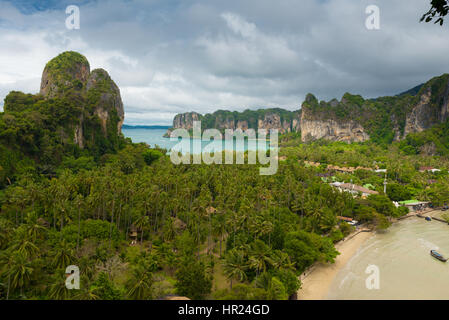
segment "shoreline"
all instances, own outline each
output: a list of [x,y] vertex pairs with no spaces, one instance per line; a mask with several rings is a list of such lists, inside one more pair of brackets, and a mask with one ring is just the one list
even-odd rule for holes
[[[335,277],[340,270],[344,268],[347,263],[365,242],[375,234],[375,230],[362,232],[363,228],[362,228],[336,244],[335,247],[340,253],[336,258],[334,264],[314,264],[300,276],[301,284],[302,282],[301,288],[297,292],[298,300],[324,300],[327,296],[331,285]],[[396,224],[405,219],[412,217],[418,217],[418,213],[435,218],[435,216],[440,217],[443,211],[437,209],[432,211],[432,209],[421,212],[411,212],[405,216],[391,221],[392,224]]]
[[300,276],[301,284],[301,289],[297,291],[298,300],[325,300],[331,285],[336,275],[347,263],[359,249],[363,243],[374,235],[375,231],[357,231],[353,234],[348,236],[345,240],[338,242],[334,247],[341,253],[336,258],[334,264],[327,264],[319,263],[312,266],[304,273]]

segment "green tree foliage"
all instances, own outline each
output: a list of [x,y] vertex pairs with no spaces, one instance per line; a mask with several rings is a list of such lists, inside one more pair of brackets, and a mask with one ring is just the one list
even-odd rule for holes
[[[320,141],[304,145],[296,134],[288,135],[280,154],[288,159],[280,162],[277,175],[259,176],[258,166],[248,165],[173,165],[164,150],[133,143],[103,133],[100,121],[83,113],[93,105],[80,107],[78,93],[82,91],[75,84],[65,92],[70,96],[45,100],[41,96],[12,92],[5,103],[5,113],[0,114],[0,284],[0,299],[156,299],[175,294],[185,295],[191,298],[244,299],[286,299],[301,287],[297,276],[315,262],[333,263],[338,253],[333,245],[354,230],[336,216],[346,216],[380,228],[388,228],[390,218],[405,215],[404,209],[397,209],[391,202],[410,197],[440,205],[449,203],[448,160],[443,147],[447,144],[446,123],[401,142],[380,145],[372,141],[356,144]],[[387,116],[399,118],[414,98],[411,94],[391,99],[366,100],[346,93],[339,106],[333,103],[337,117],[377,112],[393,105]],[[328,183],[336,181],[368,185],[381,194],[362,199],[337,190]],[[64,288],[65,268],[71,264],[79,265],[81,272],[81,289],[75,293]],[[392,131],[375,114],[367,125],[378,141],[390,141]],[[385,175],[362,169],[347,174],[328,169],[328,165],[387,168],[387,195],[382,194]],[[91,138],[82,150],[73,142],[74,126],[82,113],[86,118],[85,134]],[[264,117],[266,111],[253,113],[245,110],[244,114],[221,112],[210,118],[211,123],[217,119],[248,120]],[[88,101],[96,101],[108,84],[99,72],[100,90],[88,92]],[[320,112],[328,107],[309,95],[306,103]],[[419,166],[433,166],[442,169],[441,173],[418,172]],[[437,93],[443,87],[444,77],[431,83]],[[428,144],[434,142],[437,155],[427,155]],[[321,162],[319,166],[306,165],[305,161]],[[431,103],[436,106],[442,102],[437,99]],[[284,113],[285,119],[296,115]]]
[[420,21],[430,22],[434,19],[435,19],[434,24],[438,23],[443,26],[444,21],[444,17],[448,14],[449,10],[449,4],[447,0],[431,0],[431,9],[426,13],[422,16]]
[[176,282],[175,286],[178,294],[184,296],[186,296],[192,299],[203,299],[206,295],[210,293],[212,287],[212,283],[210,277],[206,273],[204,265],[200,262],[196,261],[192,258],[186,258],[182,260],[180,267],[176,273]]
[[412,195],[408,188],[400,184],[393,184],[393,183],[387,185],[387,194],[389,198],[393,201],[401,201],[410,200]]
[[105,272],[101,272],[96,280],[92,284],[90,288],[95,294],[99,299],[106,300],[119,300],[123,298],[123,292],[118,288],[116,286],[108,277],[108,276]]
[[327,262],[333,262],[336,257],[339,253],[334,248],[330,239],[321,237],[315,234],[302,231],[288,233],[285,242],[286,252],[292,257],[292,261],[295,262],[297,269],[302,272],[316,261]]
[[143,153],[144,162],[145,161],[147,165],[151,165],[153,162],[163,156],[163,153],[160,151],[155,149],[151,149],[146,151]]

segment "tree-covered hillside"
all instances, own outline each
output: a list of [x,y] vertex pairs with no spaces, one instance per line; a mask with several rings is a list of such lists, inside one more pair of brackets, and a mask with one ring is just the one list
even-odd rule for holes
[[[84,60],[74,53],[64,53],[46,67],[40,94],[10,93],[5,100],[5,112],[0,114],[0,299],[158,299],[177,294],[194,299],[293,299],[301,285],[299,275],[315,263],[333,263],[339,254],[334,245],[353,232],[355,228],[338,217],[354,218],[367,228],[385,229],[397,218],[408,213],[404,207],[397,208],[392,202],[413,198],[432,202],[437,206],[449,203],[448,157],[441,155],[430,155],[421,148],[431,142],[439,150],[447,145],[447,124],[390,145],[379,145],[372,141],[352,144],[324,141],[304,144],[296,132],[282,136],[278,172],[270,176],[259,176],[259,165],[174,165],[164,149],[151,149],[145,144],[135,144],[121,135],[122,107],[118,89],[104,70],[89,71]],[[379,193],[364,197],[340,191],[329,184],[336,181],[364,185]],[[68,290],[65,285],[66,268],[71,265],[79,266],[81,278],[80,289]],[[375,167],[387,168],[387,193],[383,193],[384,174],[374,172]],[[347,96],[347,105],[367,104],[359,98]],[[419,172],[421,165],[441,168],[441,172]],[[329,166],[360,167],[346,173],[333,169]],[[54,68],[61,68],[73,81],[53,73]],[[246,112],[249,118],[269,111]],[[216,114],[225,117],[231,114],[221,111]]]

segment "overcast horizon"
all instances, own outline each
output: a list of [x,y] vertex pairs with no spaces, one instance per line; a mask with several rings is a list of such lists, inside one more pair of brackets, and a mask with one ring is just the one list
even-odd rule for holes
[[[398,94],[449,71],[449,31],[447,26],[419,22],[420,17],[430,8],[430,0],[387,0],[377,1],[327,0],[279,1],[254,0],[240,1],[157,0],[59,1],[0,1],[0,111],[6,95],[13,90],[38,93],[43,69],[48,61],[63,51],[71,50],[79,52],[89,60],[91,69],[102,68],[107,70],[120,89],[125,109],[125,125],[171,125],[174,114],[191,111],[209,113],[221,109],[240,111],[265,107],[298,110],[307,93],[312,93],[320,100],[340,99],[346,91],[368,98]],[[380,30],[369,30],[364,26],[368,15],[364,11],[369,4],[380,7]],[[80,10],[80,30],[70,30],[65,27],[67,5],[77,5]]]

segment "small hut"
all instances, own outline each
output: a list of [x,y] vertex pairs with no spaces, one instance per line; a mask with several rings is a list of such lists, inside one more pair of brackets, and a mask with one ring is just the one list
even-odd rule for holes
[[51,228],[49,227],[51,226],[49,222],[41,217],[40,216],[37,220],[37,222],[38,224],[47,228]]
[[187,226],[185,222],[184,222],[178,218],[175,218],[173,224],[175,229],[177,230],[181,230],[181,231],[186,229]]
[[133,223],[130,227],[130,231],[129,236],[131,240],[131,245],[135,245],[137,242],[137,235],[138,237],[137,229]]

